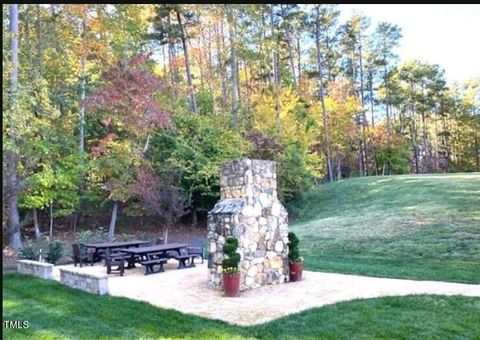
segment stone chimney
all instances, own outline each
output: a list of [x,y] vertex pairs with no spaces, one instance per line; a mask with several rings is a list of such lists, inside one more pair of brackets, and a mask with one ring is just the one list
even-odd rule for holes
[[222,289],[221,263],[223,259],[222,247],[227,236],[236,236],[239,241],[238,251],[241,256],[240,268],[241,278],[240,290],[256,288],[264,285],[288,282],[288,213],[277,197],[276,166],[274,161],[244,159],[225,163],[221,171],[221,195],[220,200],[208,214],[209,266],[209,287]]

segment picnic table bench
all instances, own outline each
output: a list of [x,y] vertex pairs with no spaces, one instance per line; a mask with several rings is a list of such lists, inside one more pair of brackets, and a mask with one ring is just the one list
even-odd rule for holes
[[195,249],[194,247],[190,247],[180,249],[179,255],[173,255],[172,258],[174,258],[179,261],[179,264],[178,269],[181,269],[191,267],[195,267],[194,259],[198,257],[202,259],[203,262],[203,254]]
[[[168,260],[168,258],[156,258],[154,259],[140,262],[141,264],[145,266],[145,275],[147,275],[164,271],[163,266]],[[155,271],[154,268],[155,265],[159,265],[159,269]]]

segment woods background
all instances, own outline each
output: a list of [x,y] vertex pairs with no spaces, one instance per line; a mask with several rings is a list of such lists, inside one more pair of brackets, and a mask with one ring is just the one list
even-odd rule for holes
[[157,224],[167,238],[168,229],[180,221],[197,224],[218,199],[220,165],[226,161],[242,157],[269,159],[277,162],[280,198],[294,215],[295,201],[315,185],[348,177],[416,173],[480,171],[480,152],[479,139],[480,80],[479,76],[464,84],[446,84],[442,67],[417,60],[401,62],[394,52],[402,37],[401,28],[387,22],[372,26],[368,17],[356,15],[341,23],[336,5],[59,5],[3,5],[3,221],[4,243],[18,250],[26,226],[33,225],[36,238],[46,231],[54,238],[57,221],[69,221],[69,228],[87,227],[85,217],[109,214],[109,234],[114,236],[117,214]]

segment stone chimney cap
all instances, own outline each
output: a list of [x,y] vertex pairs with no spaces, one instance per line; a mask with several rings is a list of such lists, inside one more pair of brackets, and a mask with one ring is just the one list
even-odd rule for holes
[[246,202],[242,199],[225,199],[225,200],[218,202],[210,212],[210,213],[215,214],[232,214],[237,213],[242,210]]

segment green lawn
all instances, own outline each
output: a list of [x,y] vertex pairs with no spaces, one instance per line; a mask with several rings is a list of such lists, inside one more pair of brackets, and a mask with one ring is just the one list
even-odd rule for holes
[[305,258],[306,269],[321,271],[359,274],[372,276],[438,280],[475,283],[480,283],[480,173],[467,174],[387,176],[351,179],[320,186],[315,192],[296,204],[298,208],[293,210],[299,218],[291,227],[301,239],[300,246]]
[[160,309],[146,303],[115,297],[93,295],[67,287],[56,282],[42,280],[17,274],[3,275],[3,320],[29,320],[30,328],[21,330],[4,330],[4,339],[107,339],[126,338],[139,339],[168,338],[205,339],[246,339],[250,338],[271,339],[299,338],[306,339],[330,338],[335,339],[354,339],[431,338],[446,339],[450,338],[473,339],[480,339],[480,298],[433,296],[422,296],[392,297],[351,301],[313,309],[258,326],[248,327],[236,327],[217,320],[212,320],[180,313],[173,310]]

